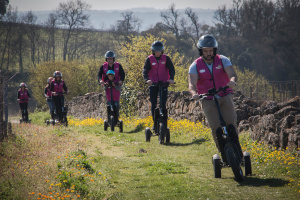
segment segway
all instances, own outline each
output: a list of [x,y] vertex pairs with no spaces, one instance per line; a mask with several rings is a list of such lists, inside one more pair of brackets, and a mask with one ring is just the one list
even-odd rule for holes
[[118,108],[114,105],[113,94],[112,88],[115,87],[111,84],[113,83],[112,81],[108,81],[108,84],[106,84],[105,89],[106,90],[110,88],[110,105],[107,106],[107,115],[108,119],[106,120],[104,120],[104,131],[107,131],[108,127],[110,127],[111,131],[115,131],[114,130],[115,127],[119,127],[119,132],[123,133],[123,121],[118,119]]
[[[68,126],[67,114],[68,110],[68,106],[66,106],[62,105],[61,112],[61,119],[60,116],[57,116],[60,121],[58,120],[59,121],[55,120],[51,121],[48,120],[46,121],[47,125],[52,124],[52,125],[59,124],[64,126]],[[58,93],[61,94],[67,94],[67,92],[60,92],[62,93]],[[58,113],[57,110],[56,113]]]
[[145,130],[145,136],[146,142],[150,142],[151,137],[154,136],[158,136],[159,142],[161,144],[170,143],[170,131],[168,127],[167,126],[167,109],[164,113],[163,110],[162,105],[162,101],[163,87],[166,86],[168,87],[170,83],[166,82],[165,83],[160,81],[157,83],[153,83],[152,86],[158,86],[159,88],[159,98],[160,100],[159,107],[155,108],[154,113],[154,135],[148,126]]
[[20,118],[20,124],[23,123],[29,123],[32,121],[30,120],[32,119],[28,118],[28,114],[27,117],[28,119],[26,119],[26,113],[25,115],[26,111],[27,110],[21,110],[22,116],[22,118]]
[[250,153],[246,152],[242,153],[242,151],[236,131],[235,127],[231,124],[227,125],[226,124],[220,109],[219,103],[217,99],[217,94],[222,91],[226,92],[227,86],[221,87],[217,90],[215,88],[209,89],[207,94],[200,95],[200,99],[198,101],[203,99],[209,96],[212,96],[218,111],[220,123],[221,127],[217,128],[216,133],[217,140],[220,148],[221,158],[217,153],[212,157],[212,161],[214,170],[214,178],[221,178],[221,169],[225,167],[231,167],[232,170],[235,177],[236,181],[241,182],[244,178],[243,172],[240,165],[244,165],[245,176],[252,175],[252,169],[251,164]]

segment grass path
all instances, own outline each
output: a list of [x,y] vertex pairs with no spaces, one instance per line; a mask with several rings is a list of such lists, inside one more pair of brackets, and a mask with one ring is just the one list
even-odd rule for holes
[[[233,174],[230,168],[222,169],[222,179],[213,179],[212,155],[216,153],[216,148],[211,139],[203,135],[190,132],[176,131],[171,131],[171,143],[167,145],[159,145],[157,137],[152,137],[149,143],[145,142],[144,130],[140,126],[128,125],[124,128],[124,133],[103,131],[103,125],[89,126],[71,126],[67,128],[49,127],[38,125],[27,125],[24,129],[16,127],[15,131],[23,129],[22,136],[19,131],[16,136],[22,138],[22,145],[18,146],[16,140],[5,141],[1,146],[0,164],[4,167],[0,170],[0,199],[30,199],[37,199],[47,193],[44,197],[55,199],[59,197],[66,199],[218,199],[300,199],[300,195],[290,184],[289,178],[285,174],[280,172],[274,173],[267,164],[253,162],[253,175],[248,177],[240,184],[233,179]],[[21,176],[17,179],[18,173],[25,172],[24,166],[27,170],[31,169],[32,163],[38,159],[48,164],[46,170],[42,169],[31,176]],[[8,191],[11,185],[15,188],[22,188],[25,184],[29,188],[23,193],[19,194]],[[85,176],[83,182],[77,187],[74,180],[81,180],[74,175],[77,171]],[[27,156],[25,162],[22,149],[31,149]],[[61,178],[65,171],[72,175],[68,178]],[[14,166],[14,178],[11,177],[11,167]],[[48,155],[43,151],[49,151],[50,146],[52,154]],[[84,152],[87,156],[78,155],[78,151]],[[56,184],[60,191],[53,191]],[[23,165],[13,166],[21,161]],[[78,157],[78,161],[73,160],[73,156]],[[14,154],[17,148],[19,156]],[[297,168],[295,176],[300,174]],[[71,186],[66,185],[73,180]],[[37,183],[32,185],[28,184],[33,182]],[[92,169],[88,174],[87,169]],[[37,159],[37,151],[40,155]]]

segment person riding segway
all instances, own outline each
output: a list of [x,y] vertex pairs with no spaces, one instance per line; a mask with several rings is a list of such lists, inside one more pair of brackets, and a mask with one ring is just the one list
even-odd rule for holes
[[[145,64],[143,70],[143,75],[145,82],[149,85],[149,89],[151,105],[151,112],[153,121],[153,125],[152,129],[157,134],[155,135],[160,135],[159,140],[160,144],[164,144],[165,137],[168,131],[167,126],[168,113],[166,107],[166,103],[168,95],[168,88],[169,84],[174,84],[175,69],[170,57],[164,54],[164,44],[160,41],[155,41],[151,46],[152,54],[146,59]],[[146,128],[145,133],[146,141],[150,141],[150,138],[152,134],[149,128]],[[157,98],[158,94],[160,97],[160,108],[157,109]],[[169,142],[169,138],[166,138],[166,142]]]
[[65,83],[62,79],[62,73],[59,71],[55,71],[53,75],[54,79],[51,83],[50,90],[52,93],[52,99],[54,103],[55,107],[56,115],[55,123],[60,123],[66,125],[68,124],[66,114],[67,116],[67,109],[64,105],[64,94],[70,93],[69,92]]
[[20,119],[20,123],[24,122],[26,123],[31,121],[32,120],[28,119],[28,103],[30,99],[30,95],[28,91],[27,85],[23,82],[20,84],[20,88],[18,92],[18,99],[19,105],[21,109],[22,114],[22,118]]
[[[218,149],[222,156],[223,161],[219,162],[228,165],[233,164],[227,162],[229,158],[225,156],[229,148],[225,148],[225,143],[231,143],[226,140],[223,140],[224,135],[227,136],[227,132],[235,146],[234,151],[230,151],[235,155],[236,159],[239,164],[243,158],[242,150],[239,142],[237,128],[236,130],[237,121],[237,117],[232,95],[233,91],[232,89],[236,84],[237,76],[233,67],[229,59],[222,55],[217,54],[218,43],[212,35],[204,35],[200,37],[197,45],[200,57],[193,62],[189,69],[189,90],[192,96],[192,99],[197,100],[204,94],[204,98],[201,101],[201,106],[207,119],[212,131],[213,138]],[[243,177],[241,170],[234,170],[233,166],[231,166],[234,173],[238,181],[242,181]],[[216,178],[220,178],[220,173],[216,173]],[[223,120],[220,124],[221,115]],[[214,156],[213,161],[216,157],[218,156]],[[219,88],[223,88],[220,91]]]
[[122,120],[119,120],[119,109],[120,107],[119,102],[120,98],[121,86],[119,86],[119,82],[115,77],[115,73],[113,70],[109,70],[106,75],[107,75],[104,81],[104,85],[106,93],[107,103],[107,120],[104,121],[104,130],[106,131],[109,125],[111,127],[111,131],[114,131],[114,126],[119,126],[120,132],[123,132],[123,124]]
[[50,120],[48,120],[46,121],[47,125],[52,124],[55,118],[55,106],[52,99],[52,93],[50,89],[51,83],[53,79],[53,77],[49,77],[47,80],[47,84],[44,91],[44,95],[46,98],[47,103],[49,107],[50,115],[51,116]]

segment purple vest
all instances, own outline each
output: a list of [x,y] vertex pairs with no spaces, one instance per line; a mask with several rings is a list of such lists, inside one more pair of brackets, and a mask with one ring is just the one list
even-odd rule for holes
[[[120,63],[116,62],[114,64],[114,70],[113,70],[115,73],[115,78],[118,82],[120,80],[119,69],[119,64]],[[106,76],[106,74],[108,70],[108,62],[106,62],[103,64],[103,69],[102,80],[103,82]]]
[[[195,60],[199,77],[199,79],[197,83],[197,90],[198,94],[202,94],[207,93],[209,89],[214,88],[218,89],[219,87],[223,87],[227,85],[230,81],[228,76],[224,69],[220,56],[217,54],[214,59],[212,69],[212,75],[209,70],[209,69],[204,62],[201,57]],[[226,92],[220,92],[219,94],[221,97],[233,92],[231,88],[227,88]],[[208,97],[205,99],[211,99],[214,97]]]
[[28,101],[29,97],[26,88],[23,92],[20,88],[19,92],[20,90],[20,99],[19,103],[28,103]]
[[165,82],[170,79],[169,70],[166,66],[166,55],[164,54],[162,54],[160,59],[158,63],[154,55],[151,55],[149,56],[151,68],[148,73],[148,75],[151,81],[155,83],[159,82],[157,81],[161,81]]
[[[54,88],[53,92],[60,93],[63,93],[63,86],[64,82],[61,78],[61,80],[58,84],[54,79],[52,82],[54,84]],[[58,94],[60,95],[62,94]]]
[[[115,89],[116,88],[112,86],[108,86],[106,90],[106,95],[107,101],[111,101],[111,90],[112,88],[113,101],[118,101],[120,100],[120,96],[121,92]],[[114,80],[115,85],[119,84],[118,83],[118,81]],[[108,82],[107,80],[106,82]]]

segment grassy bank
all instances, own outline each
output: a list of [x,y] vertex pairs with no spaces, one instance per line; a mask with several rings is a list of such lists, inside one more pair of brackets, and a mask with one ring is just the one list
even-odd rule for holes
[[0,178],[0,199],[300,199],[300,166],[299,159],[296,154],[270,149],[265,145],[253,142],[249,138],[249,133],[243,133],[240,138],[243,148],[251,153],[252,158],[253,175],[248,177],[241,183],[234,181],[232,172],[230,168],[222,169],[222,179],[213,179],[213,170],[211,160],[212,155],[217,152],[208,129],[200,123],[196,124],[185,120],[180,121],[170,120],[169,125],[171,132],[171,143],[167,145],[159,145],[157,137],[152,137],[150,143],[145,143],[144,128],[152,125],[149,117],[144,119],[128,118],[124,119],[124,133],[103,131],[103,119],[93,119],[77,120],[70,118],[68,127],[46,127],[43,121],[48,113],[37,113],[32,116],[33,124],[13,124],[13,135],[0,144]]

